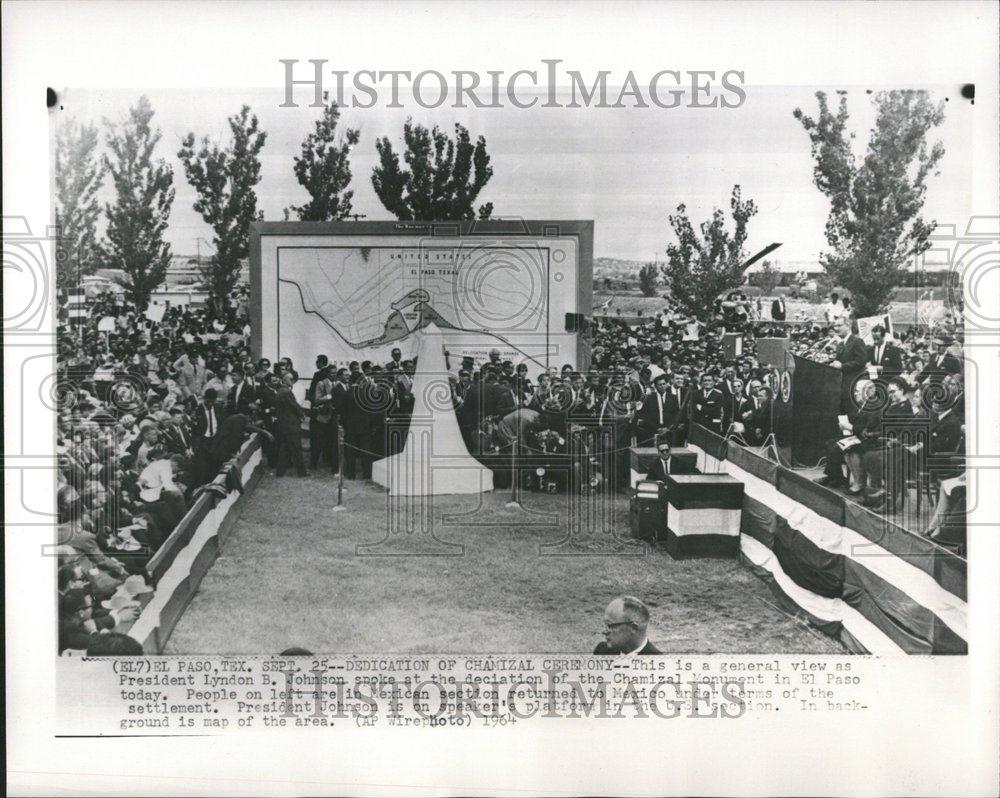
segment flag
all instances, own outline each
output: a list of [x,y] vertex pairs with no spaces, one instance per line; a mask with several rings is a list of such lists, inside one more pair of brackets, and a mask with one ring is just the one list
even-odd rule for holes
[[83,288],[72,288],[67,291],[67,300],[66,305],[68,318],[72,321],[76,321],[82,319],[86,319],[88,315],[87,302],[86,294]]

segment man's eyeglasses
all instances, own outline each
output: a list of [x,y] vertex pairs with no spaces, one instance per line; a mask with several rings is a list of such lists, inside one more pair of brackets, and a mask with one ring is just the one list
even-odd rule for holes
[[615,623],[605,623],[605,631],[610,631],[617,627],[624,626],[634,626],[633,622],[619,622]]

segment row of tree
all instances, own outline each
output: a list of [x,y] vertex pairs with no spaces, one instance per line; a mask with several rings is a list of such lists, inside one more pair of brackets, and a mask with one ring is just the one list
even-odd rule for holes
[[[144,95],[118,125],[106,121],[105,152],[99,156],[100,135],[97,126],[66,122],[57,132],[55,163],[58,287],[66,290],[99,268],[122,270],[127,300],[144,310],[151,293],[163,282],[172,254],[165,235],[175,195],[173,170],[155,151],[162,135],[152,124],[154,110]],[[224,147],[188,132],[177,155],[197,196],[193,206],[212,230],[215,253],[203,274],[212,302],[224,303],[238,280],[241,263],[249,254],[250,224],[263,216],[258,209],[256,187],[261,181],[261,152],[268,138],[256,115],[246,105],[228,119],[230,139]],[[404,127],[404,168],[388,136],[375,141],[379,159],[370,179],[381,204],[399,220],[461,220],[491,216],[492,202],[474,209],[479,195],[493,174],[483,136],[473,143],[468,130],[456,123],[454,138],[437,127],[430,129],[408,120]],[[284,217],[308,221],[336,221],[353,217],[349,154],[361,139],[358,129],[338,131],[340,113],[336,103],[328,103],[293,159],[294,174],[310,198],[304,204],[287,208]],[[97,195],[107,177],[114,187],[114,201],[100,206]],[[107,221],[103,240],[98,240],[97,229],[102,209]]]
[[[798,108],[792,112],[809,136],[814,162],[814,184],[831,202],[825,232],[829,249],[819,257],[831,284],[848,289],[859,317],[883,312],[895,287],[906,282],[908,262],[928,250],[936,222],[921,217],[929,175],[933,175],[945,151],[940,141],[929,146],[927,133],[944,121],[944,102],[934,105],[925,91],[895,90],[874,94],[876,116],[864,157],[855,156],[852,145],[855,134],[848,130],[847,92],[840,92],[836,113],[830,107],[826,93],[817,92],[819,115],[813,119]],[[744,249],[749,219],[758,212],[752,200],[744,201],[738,184],[729,199],[734,231],[727,230],[725,215],[718,208],[696,233],[682,203],[668,219],[676,240],[667,247],[667,261],[659,270],[675,306],[686,314],[705,320],[718,296],[743,284],[748,252]],[[646,264],[638,274],[643,295],[655,296],[660,277],[654,264]],[[774,270],[770,264],[766,280],[770,283]]]
[[[811,141],[815,184],[831,203],[825,234],[830,249],[820,256],[831,282],[850,291],[859,316],[883,311],[893,288],[903,280],[908,260],[926,251],[936,223],[921,218],[927,180],[945,154],[941,142],[928,146],[927,133],[944,120],[943,103],[933,106],[926,91],[886,91],[874,95],[876,118],[864,157],[854,156],[845,91],[841,92],[837,112],[831,110],[825,92],[816,93],[820,112],[816,118],[794,111]],[[142,309],[163,279],[172,253],[164,238],[174,196],[172,168],[153,153],[162,136],[151,124],[154,111],[143,96],[120,125],[107,124],[106,153],[98,159],[98,128],[70,123],[57,133],[56,163],[59,287],[70,287],[100,266],[122,270],[128,299]],[[483,136],[474,143],[465,127],[456,124],[454,136],[407,121],[403,133],[403,164],[388,136],[375,141],[379,159],[370,180],[382,205],[399,220],[462,220],[491,217],[492,203],[474,206],[493,173]],[[240,262],[248,256],[250,224],[260,217],[255,189],[261,178],[260,154],[267,137],[247,105],[228,120],[232,138],[224,148],[188,132],[178,153],[187,179],[198,195],[193,207],[213,230],[215,254],[204,273],[212,300],[225,301],[238,278]],[[758,211],[754,202],[742,198],[740,185],[734,185],[729,204],[734,230],[728,230],[726,215],[720,208],[695,231],[683,203],[668,219],[675,238],[659,271],[679,311],[704,319],[720,294],[742,284],[746,267],[747,224]],[[328,103],[294,160],[294,172],[310,200],[285,212],[310,221],[342,220],[353,216],[349,154],[361,137],[357,129],[338,132],[340,113],[335,103]],[[104,206],[107,223],[104,241],[97,241],[98,192],[107,174],[115,187],[115,201]],[[648,263],[639,274],[644,294],[656,293],[657,267]]]

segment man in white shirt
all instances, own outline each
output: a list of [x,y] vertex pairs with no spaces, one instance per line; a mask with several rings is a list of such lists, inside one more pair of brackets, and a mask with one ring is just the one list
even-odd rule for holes
[[139,470],[143,469],[150,463],[150,454],[154,447],[159,446],[159,431],[155,423],[151,421],[147,421],[140,425],[142,441],[136,452],[136,465]]
[[607,607],[604,614],[605,629],[604,634],[605,639],[596,646],[593,654],[604,655],[630,656],[637,655],[654,655],[663,653],[648,641],[647,631],[650,614],[647,606],[637,598],[625,595],[614,599]]
[[830,294],[829,302],[824,309],[825,317],[827,322],[833,324],[840,318],[843,312],[843,307],[839,300],[839,294],[835,292]]
[[145,504],[157,504],[163,507],[165,517],[169,525],[168,534],[185,515],[187,508],[182,489],[175,481],[175,475],[179,472],[181,459],[179,456],[170,457],[165,446],[155,446],[151,453],[151,461],[142,471],[139,476],[140,498]]

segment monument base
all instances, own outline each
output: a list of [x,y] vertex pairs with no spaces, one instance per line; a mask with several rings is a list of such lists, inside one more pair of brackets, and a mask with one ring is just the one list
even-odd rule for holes
[[388,489],[390,495],[411,496],[474,494],[493,490],[493,474],[489,469],[482,466],[470,456],[434,456],[432,463],[414,464],[404,452],[376,461],[372,466],[372,481]]

